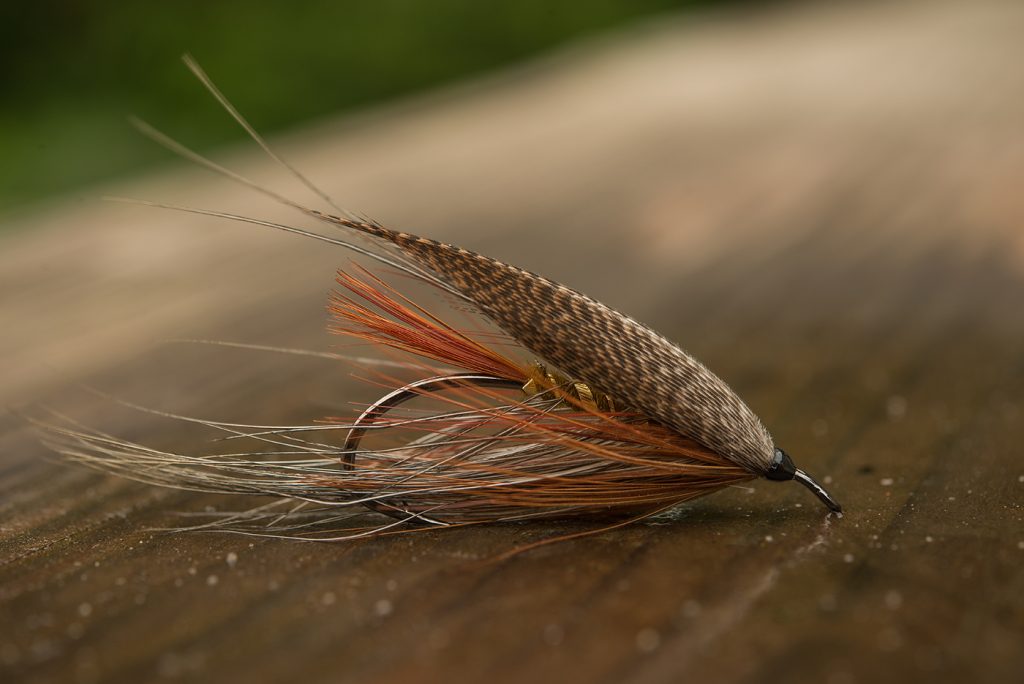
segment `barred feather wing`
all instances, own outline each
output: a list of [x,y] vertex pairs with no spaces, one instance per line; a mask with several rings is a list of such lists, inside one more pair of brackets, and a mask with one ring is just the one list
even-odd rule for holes
[[775,447],[768,431],[749,407],[720,378],[670,340],[633,319],[577,291],[543,277],[474,252],[410,234],[392,231],[379,225],[329,218],[398,245],[416,261],[436,272],[476,304],[493,321],[531,351],[571,375],[609,393],[625,403],[758,475],[769,470]]

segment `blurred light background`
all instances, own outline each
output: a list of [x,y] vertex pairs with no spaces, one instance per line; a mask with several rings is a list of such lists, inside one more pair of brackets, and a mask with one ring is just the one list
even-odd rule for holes
[[[940,272],[938,254],[1021,259],[1021,87],[1019,20],[1015,2],[773,3],[654,0],[480,2],[191,2],[140,4],[54,1],[3,5],[0,232],[6,234],[0,279],[11,292],[0,312],[18,322],[0,341],[10,393],[39,381],[39,360],[87,374],[151,340],[189,334],[323,347],[322,294],[340,257],[317,246],[220,221],[98,201],[107,193],[292,221],[292,212],[170,154],[128,125],[132,114],[266,185],[305,202],[312,197],[262,154],[180,63],[191,52],[245,116],[287,157],[345,206],[405,229],[455,242],[564,281],[658,328],[719,363],[769,364],[721,320],[713,328],[706,317],[734,312],[737,327],[757,324],[744,307],[779,312],[770,328],[787,337],[781,317],[826,317],[836,336],[859,334],[887,297],[913,283],[920,253]],[[844,294],[871,282],[881,294],[855,297],[833,318],[824,282]],[[273,300],[294,302],[274,314],[297,313],[293,322],[242,315]],[[750,274],[772,273],[773,289],[750,290]],[[728,345],[711,338],[712,328],[728,335]]]
[[202,150],[241,138],[241,131],[197,94],[196,84],[183,76],[179,56],[188,51],[230,92],[232,98],[262,132],[273,133],[315,118],[425,90],[541,54],[565,43],[664,12],[720,4],[712,0],[571,0],[566,2],[446,0],[418,2],[412,0],[283,2],[201,1],[126,3],[109,0],[44,0],[31,3],[9,2],[0,7],[0,147],[5,161],[0,169],[0,211],[103,179],[132,173],[166,158],[156,147],[140,139],[124,124],[129,113],[162,124]]

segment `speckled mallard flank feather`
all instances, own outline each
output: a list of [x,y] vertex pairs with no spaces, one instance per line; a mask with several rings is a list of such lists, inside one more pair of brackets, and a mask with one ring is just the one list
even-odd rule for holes
[[769,432],[753,412],[720,378],[668,339],[631,318],[575,290],[522,269],[464,249],[406,233],[392,231],[376,224],[326,216],[331,221],[381,238],[398,246],[414,260],[439,274],[523,346],[570,375],[612,395],[617,399],[754,473],[763,476],[771,466],[775,448]]

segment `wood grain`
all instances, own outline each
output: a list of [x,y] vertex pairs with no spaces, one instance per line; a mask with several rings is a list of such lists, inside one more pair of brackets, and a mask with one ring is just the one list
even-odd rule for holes
[[[799,5],[740,19],[729,15],[650,27],[490,81],[303,132],[279,143],[289,158],[347,204],[393,225],[472,248],[568,283],[674,337],[734,386],[802,467],[829,482],[848,514],[828,520],[817,502],[797,486],[763,482],[688,505],[660,524],[637,525],[495,561],[511,547],[588,527],[586,523],[507,525],[330,545],[153,530],[181,523],[177,513],[238,508],[238,500],[158,490],[77,469],[51,458],[14,414],[0,420],[0,680],[26,682],[248,681],[341,682],[704,681],[729,682],[1020,681],[1024,673],[1024,316],[1024,41],[1024,8],[1017,2]],[[328,415],[369,396],[336,363],[162,342],[168,338],[199,337],[327,349],[334,343],[323,331],[325,294],[345,257],[319,245],[232,225],[148,210],[70,201],[22,219],[0,249],[0,402],[13,407],[52,405],[87,424],[147,443],[187,449],[206,437],[103,401],[78,387],[82,381],[124,398],[193,415],[281,423]],[[125,186],[95,190],[276,217],[288,214],[195,169],[181,168]],[[293,189],[267,161],[241,149],[222,156],[262,182]]]

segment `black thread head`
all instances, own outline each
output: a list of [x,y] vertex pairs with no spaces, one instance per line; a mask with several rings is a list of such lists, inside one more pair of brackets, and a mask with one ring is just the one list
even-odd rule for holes
[[795,465],[787,453],[776,446],[769,470],[764,474],[767,479],[775,481],[788,481],[794,478],[797,470]]

